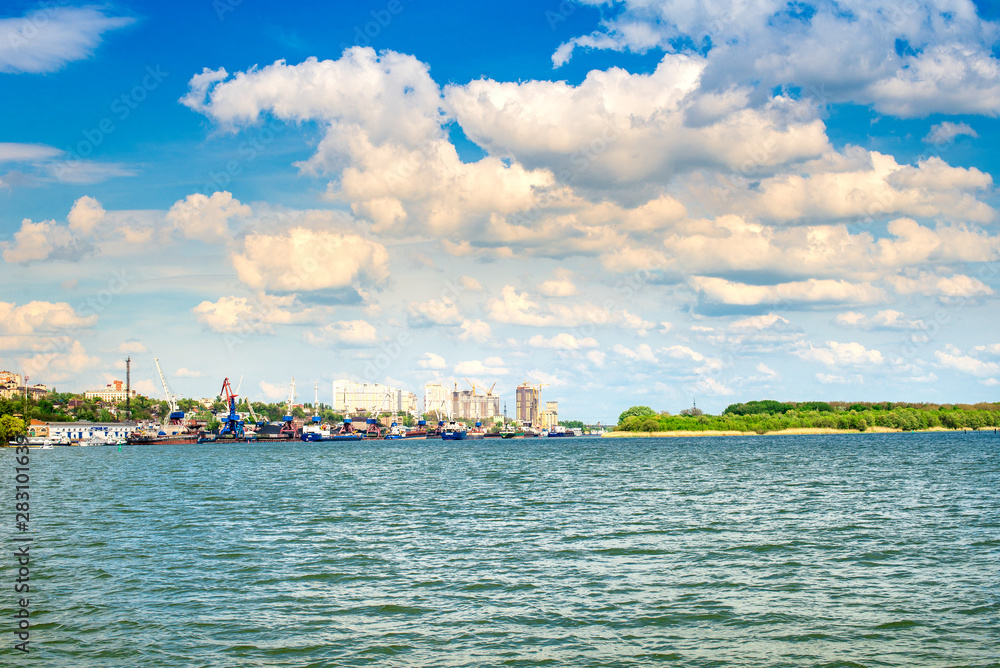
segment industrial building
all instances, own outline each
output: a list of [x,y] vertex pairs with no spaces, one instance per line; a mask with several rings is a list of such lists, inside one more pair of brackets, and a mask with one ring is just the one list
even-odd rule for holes
[[[117,403],[124,402],[130,393],[126,388],[126,382],[119,380],[114,380],[101,390],[89,391],[85,391],[84,395],[85,399],[96,399],[108,403]],[[135,398],[137,395],[135,390],[131,390],[131,398]]]

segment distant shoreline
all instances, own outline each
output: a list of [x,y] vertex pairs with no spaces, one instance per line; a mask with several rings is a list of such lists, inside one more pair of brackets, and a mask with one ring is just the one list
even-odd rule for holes
[[[837,434],[901,433],[905,431],[926,432],[949,432],[972,431],[971,429],[950,429],[943,427],[915,430],[906,430],[875,426],[864,431],[827,428],[791,428],[782,430],[770,431],[760,434],[753,431],[728,431],[718,430],[684,431],[642,432],[607,432],[601,436],[607,438],[622,438],[626,437],[647,438],[665,437],[669,438],[699,436],[745,436],[802,435]],[[988,431],[988,429],[982,429],[979,431]]]

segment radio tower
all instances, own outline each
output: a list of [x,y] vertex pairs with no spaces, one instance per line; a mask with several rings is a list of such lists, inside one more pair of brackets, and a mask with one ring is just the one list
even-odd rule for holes
[[126,420],[131,420],[130,397],[130,354],[126,361]]

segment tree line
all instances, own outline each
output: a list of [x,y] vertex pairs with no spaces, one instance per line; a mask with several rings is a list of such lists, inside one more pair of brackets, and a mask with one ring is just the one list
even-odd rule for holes
[[960,404],[944,404],[893,402],[780,402],[772,400],[761,400],[729,405],[720,415],[695,414],[689,410],[684,414],[674,416],[665,411],[658,412],[647,406],[632,406],[619,416],[617,431],[652,432],[681,431],[736,431],[750,433],[761,433],[799,428],[821,428],[863,432],[875,426],[909,431],[941,427],[951,429],[979,429],[1000,427],[1000,403]]

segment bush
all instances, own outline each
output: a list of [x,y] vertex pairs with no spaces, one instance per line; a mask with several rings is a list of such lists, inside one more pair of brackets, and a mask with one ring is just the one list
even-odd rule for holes
[[783,414],[792,409],[791,405],[772,400],[762,400],[760,401],[751,401],[743,403],[732,404],[723,411],[723,415],[736,415]]

